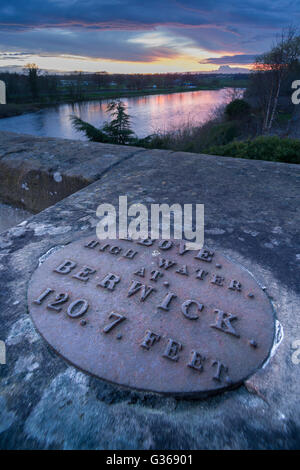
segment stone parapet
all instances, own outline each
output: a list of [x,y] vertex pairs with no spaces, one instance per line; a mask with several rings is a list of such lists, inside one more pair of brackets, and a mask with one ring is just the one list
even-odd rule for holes
[[[1,316],[0,339],[6,344],[6,365],[0,365],[0,448],[25,449],[297,449],[300,444],[299,374],[300,362],[296,350],[300,340],[299,285],[296,275],[300,260],[299,229],[299,167],[294,165],[172,152],[154,151],[50,139],[38,139],[1,133],[1,162],[16,168],[29,164],[31,158],[49,174],[75,174],[83,185],[96,181],[1,235],[0,240],[0,308]],[[277,332],[272,355],[262,369],[248,379],[243,386],[214,397],[192,401],[123,389],[86,374],[71,366],[52,350],[36,330],[27,311],[27,290],[29,281],[42,256],[53,248],[65,245],[84,236],[94,235],[97,222],[96,208],[102,201],[117,205],[119,195],[128,195],[128,203],[201,203],[205,205],[205,242],[241,264],[252,273],[265,290],[273,304],[277,321]],[[31,180],[19,178],[18,184],[27,183],[30,189]],[[32,201],[39,196],[33,192]]]

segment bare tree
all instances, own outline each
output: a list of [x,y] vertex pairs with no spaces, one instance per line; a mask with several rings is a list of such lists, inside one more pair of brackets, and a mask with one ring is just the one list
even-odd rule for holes
[[230,87],[232,88],[227,88],[225,91],[225,98],[228,103],[237,99],[241,99],[243,98],[244,90],[240,88],[234,87]]
[[29,85],[33,98],[37,98],[38,96],[38,81],[39,69],[37,65],[33,63],[28,63],[25,67],[24,72],[28,75]]
[[284,79],[300,56],[300,37],[295,28],[290,27],[286,30],[283,30],[280,36],[270,52],[258,56],[254,65],[254,70],[260,91],[260,97],[263,113],[263,132],[268,133],[272,127],[276,113],[281,86]]

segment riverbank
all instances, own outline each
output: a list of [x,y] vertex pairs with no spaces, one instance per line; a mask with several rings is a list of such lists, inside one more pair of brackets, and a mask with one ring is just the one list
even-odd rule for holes
[[97,92],[85,92],[79,97],[70,98],[69,96],[62,96],[52,101],[44,101],[48,98],[43,96],[43,101],[24,103],[9,103],[5,105],[0,105],[0,119],[10,117],[21,115],[27,113],[35,112],[48,107],[51,107],[63,104],[73,104],[86,101],[98,101],[110,99],[115,99],[146,96],[193,92],[198,91],[210,91],[219,90],[225,88],[230,88],[234,87],[241,88],[245,88],[247,80],[236,80],[224,79],[217,85],[210,84],[193,87],[185,87],[133,90],[124,90],[117,89],[113,90],[104,90]]
[[197,153],[247,159],[261,160],[295,164],[300,164],[300,150],[299,127],[299,114],[297,114],[288,126],[284,128],[277,127],[271,135],[256,134],[253,130],[250,119],[237,119],[229,120],[225,114],[221,115],[200,125],[186,125],[174,130],[160,133],[153,135],[149,141],[142,144],[145,148]]

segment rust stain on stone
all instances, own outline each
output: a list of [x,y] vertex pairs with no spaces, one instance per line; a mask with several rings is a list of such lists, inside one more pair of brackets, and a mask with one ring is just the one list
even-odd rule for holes
[[28,297],[28,307],[36,327],[49,344],[61,355],[76,366],[102,379],[131,388],[179,396],[196,397],[225,390],[241,383],[261,366],[268,356],[273,343],[274,333],[274,317],[272,307],[266,295],[251,275],[244,269],[218,252],[205,248],[198,252],[185,249],[184,243],[180,241],[122,240],[110,240],[100,241],[95,238],[89,237],[77,241],[52,254],[34,273],[29,286]]

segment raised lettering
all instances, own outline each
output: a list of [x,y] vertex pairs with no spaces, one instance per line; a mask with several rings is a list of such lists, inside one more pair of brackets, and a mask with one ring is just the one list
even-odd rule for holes
[[160,268],[164,268],[166,270],[175,265],[177,263],[163,258],[159,258],[159,266]]
[[138,252],[131,249],[128,249],[123,255],[123,257],[125,257],[129,259],[133,259],[136,255]]
[[50,293],[54,292],[54,290],[50,288],[46,288],[46,290],[41,293],[39,297],[35,300],[32,302],[38,305],[41,305],[43,301]]
[[214,380],[220,382],[221,380],[222,372],[227,372],[228,370],[227,366],[224,365],[221,361],[217,360],[215,360],[212,364],[212,366],[217,366],[216,370],[216,374],[213,377]]
[[197,274],[196,278],[200,280],[204,280],[204,279],[209,273],[206,271],[202,269],[198,269],[197,271],[196,269]]
[[203,371],[203,365],[206,359],[206,357],[196,351],[192,351],[191,353],[191,357],[190,362],[186,365],[189,367],[201,372]]
[[81,281],[86,282],[89,280],[89,276],[90,274],[94,274],[97,271],[87,266],[84,266],[81,270],[72,276],[72,277]]
[[190,250],[186,248],[186,243],[181,241],[179,246],[179,250],[178,251],[179,255],[183,255],[188,252],[190,251]]
[[54,271],[60,274],[68,274],[76,267],[77,263],[70,260],[65,260],[64,262],[60,264],[57,268],[54,269]]
[[151,275],[150,279],[156,282],[157,282],[158,278],[163,276],[163,273],[159,272],[161,271],[154,270],[152,272],[151,270]]
[[102,281],[97,285],[112,291],[113,291],[116,285],[116,284],[120,282],[120,277],[112,273],[108,273],[102,280]]
[[161,240],[159,243],[159,248],[163,250],[167,250],[171,248],[173,246],[173,242],[169,240]]
[[235,330],[231,324],[231,321],[236,320],[237,320],[237,316],[234,315],[230,313],[227,313],[221,310],[215,308],[214,313],[217,313],[216,323],[211,325],[210,326],[223,332],[234,336],[239,337],[239,333],[238,335]]
[[140,241],[139,239],[137,243],[141,245],[147,246],[151,246],[153,244],[154,240],[148,239],[141,239]]
[[118,324],[122,322],[126,319],[126,317],[120,314],[113,312],[111,313],[110,313],[108,318],[111,319],[115,318],[114,319],[111,323],[104,327],[103,330],[104,333],[108,333]]
[[241,291],[242,287],[241,283],[239,281],[235,280],[231,280],[230,283],[229,287],[228,288],[232,290]]
[[154,333],[149,330],[147,330],[144,338],[143,341],[140,346],[148,350],[157,342],[160,340],[160,335]]
[[225,278],[219,275],[215,274],[214,274],[212,278],[211,283],[219,286],[223,286],[224,279]]
[[141,294],[140,301],[145,301],[148,296],[155,290],[152,286],[147,286],[137,281],[132,280],[131,283],[131,285],[127,295],[129,297],[136,294],[137,292],[141,291]]
[[89,307],[89,306],[88,302],[84,299],[78,299],[71,303],[68,308],[67,311],[68,316],[72,318],[76,318],[80,317],[85,314]]
[[54,311],[60,312],[62,308],[61,305],[62,304],[68,301],[69,297],[70,296],[66,293],[61,293],[56,296],[55,301],[47,305],[47,308],[51,310],[56,310]]
[[200,316],[196,314],[192,314],[190,311],[190,308],[193,304],[197,306],[198,311],[200,312],[203,310],[204,306],[204,305],[194,300],[187,300],[182,304],[181,309],[182,312],[185,317],[190,320],[197,320],[199,317]]
[[90,241],[85,245],[83,245],[87,248],[93,249],[94,248],[98,245],[99,245],[99,242],[96,240],[92,240]]
[[179,360],[179,354],[178,356],[179,351],[183,348],[182,344],[170,338],[168,341],[166,348],[162,356],[176,362]]
[[106,244],[104,245],[99,248],[99,251],[103,252],[104,251],[111,245],[108,244]]
[[177,269],[176,272],[177,273],[188,276],[189,274],[188,275],[188,270],[187,265],[183,265],[183,266]]
[[211,262],[214,255],[214,252],[206,249],[201,249],[195,257],[195,259],[201,260],[207,262]]
[[120,247],[116,246],[112,246],[109,250],[110,253],[114,255],[118,255],[122,250]]
[[169,311],[169,306],[172,300],[173,299],[177,297],[177,295],[176,294],[172,292],[168,292],[164,298],[161,303],[157,308],[161,309],[165,311]]
[[140,277],[144,277],[145,275],[145,268],[143,267],[141,268],[137,271],[134,272],[134,274],[140,276]]

